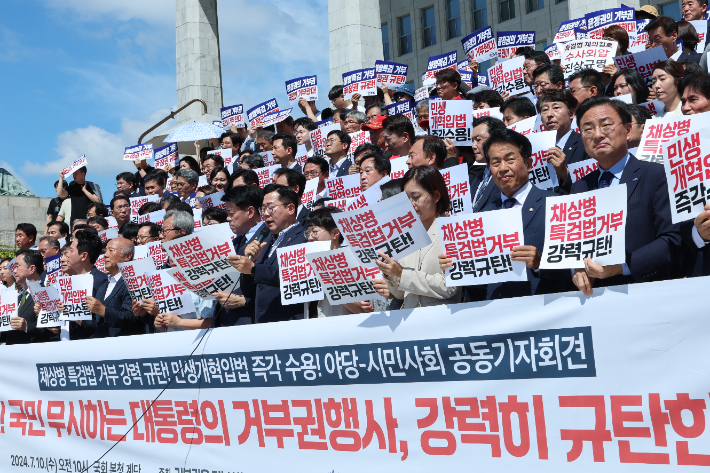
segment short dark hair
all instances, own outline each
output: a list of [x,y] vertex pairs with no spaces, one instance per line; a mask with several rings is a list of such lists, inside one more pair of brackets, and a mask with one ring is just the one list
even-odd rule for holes
[[215,164],[215,168],[218,167],[224,167],[224,159],[221,155],[213,154],[207,154],[203,160],[202,158],[202,163],[204,167],[204,163],[208,160],[213,160]]
[[158,186],[160,187],[164,187],[165,185],[165,177],[161,174],[154,172],[152,172],[145,176],[144,181],[144,186],[147,182],[154,181],[155,181]]
[[68,224],[66,222],[62,221],[52,220],[47,226],[47,228],[54,226],[59,226],[59,233],[62,234],[67,235],[70,233],[70,229]]
[[[616,81],[620,76],[623,76],[627,84],[635,92],[636,103],[645,103],[649,95],[649,89],[643,76],[635,69],[622,69],[612,76],[608,90],[609,95],[613,95],[613,88]],[[678,93],[682,96],[682,91]]]
[[[332,215],[335,213],[343,212],[339,209],[334,207],[327,207],[325,208],[321,208],[315,209],[310,213],[306,219],[304,226],[306,229],[312,226],[320,227],[329,232],[336,230],[337,226]],[[342,244],[344,240],[342,233],[341,234],[338,242]]]
[[647,120],[651,119],[652,117],[651,113],[644,107],[640,105],[626,104],[626,107],[630,115],[636,119],[637,124],[645,124]]
[[178,202],[172,203],[168,206],[166,210],[166,214],[170,211],[181,211],[186,212],[194,216],[194,211],[192,207],[188,203],[178,200]]
[[500,110],[501,114],[504,114],[506,110],[510,109],[513,114],[519,117],[526,117],[524,116],[532,117],[538,114],[534,104],[532,102],[528,97],[511,97],[500,106]]
[[360,161],[360,166],[366,159],[374,159],[374,165],[376,170],[381,173],[390,174],[391,170],[391,164],[388,158],[387,158],[381,153],[368,153],[363,155]]
[[328,93],[328,99],[332,101],[338,98],[342,95],[343,95],[343,89],[344,91],[343,85],[336,85],[332,87]]
[[603,40],[608,38],[614,41],[618,42],[620,48],[622,53],[623,54],[627,53],[629,45],[629,39],[628,32],[624,28],[619,25],[614,24],[607,28],[603,30],[602,34]]
[[233,203],[242,210],[246,210],[250,206],[255,208],[256,212],[259,213],[262,205],[263,204],[264,192],[261,188],[254,186],[238,186],[232,188],[224,194],[221,200],[224,202],[231,202]]
[[285,175],[288,185],[288,187],[292,188],[298,186],[299,189],[297,193],[299,200],[301,199],[305,189],[306,182],[306,178],[302,173],[297,171],[293,169],[285,168],[280,168],[275,171],[273,175],[275,181],[277,177]]
[[689,88],[710,100],[710,75],[706,74],[690,74],[683,78],[678,85],[678,92],[681,97],[686,89]]
[[349,151],[350,146],[352,141],[349,135],[349,134],[346,133],[340,130],[332,130],[327,134],[327,138],[334,134],[338,137],[341,142],[347,144],[347,150]]
[[706,72],[696,63],[688,60],[680,61],[680,63],[684,69],[684,76],[691,74],[705,74]]
[[474,119],[472,124],[472,128],[476,128],[480,125],[485,124],[487,128],[489,134],[496,130],[507,128],[505,125],[500,119],[488,116],[482,116]]
[[460,73],[454,69],[444,69],[437,71],[434,75],[436,80],[451,83],[457,84],[457,88],[461,83],[462,82]]
[[90,223],[95,223],[101,226],[105,229],[108,229],[109,225],[107,220],[104,217],[100,216],[95,216],[87,219],[87,224]]
[[98,235],[95,231],[79,230],[74,234],[74,240],[77,242],[76,246],[77,250],[80,254],[86,252],[88,255],[90,263],[94,264],[101,254],[103,245]]
[[621,120],[625,124],[631,122],[631,116],[626,107],[625,103],[619,100],[613,100],[607,97],[593,97],[586,100],[577,107],[575,114],[577,120],[578,126],[582,125],[581,118],[592,108],[600,106],[609,106],[615,109]]
[[427,156],[434,153],[436,166],[440,169],[443,168],[444,161],[446,160],[447,152],[445,144],[440,137],[431,135],[425,135],[421,136],[415,136],[412,142],[412,144],[422,140],[422,148],[425,156]]
[[94,207],[94,211],[97,216],[107,217],[109,216],[109,212],[107,207],[101,202],[96,202],[88,205],[87,210],[87,211],[92,209]]
[[19,251],[16,256],[17,259],[22,258],[28,267],[35,266],[35,270],[37,274],[41,274],[44,270],[44,259],[39,251],[32,249],[24,249]]
[[298,143],[294,135],[282,132],[278,132],[273,137],[272,142],[280,139],[282,142],[282,147],[287,148],[291,148],[292,152],[291,155],[295,156],[298,150]]
[[437,216],[442,216],[450,209],[450,199],[444,178],[440,172],[432,166],[426,165],[411,167],[402,178],[401,187],[403,192],[406,185],[410,180],[414,180],[421,188],[433,195],[437,190],[440,194],[440,198],[436,205]]
[[385,200],[398,194],[402,192],[402,178],[396,178],[398,179],[393,179],[385,183],[380,186],[382,200]]
[[605,82],[600,72],[590,68],[586,68],[572,74],[568,79],[570,84],[574,80],[579,79],[582,86],[587,87],[596,86],[597,90],[596,96],[603,96],[605,92]]
[[126,194],[120,193],[115,195],[114,196],[110,202],[110,206],[111,210],[114,210],[115,206],[115,202],[121,200],[127,201],[130,206],[130,196],[129,198]]
[[233,172],[230,178],[233,184],[236,179],[241,177],[247,186],[258,185],[259,181],[258,175],[255,171],[248,169],[243,169],[239,168]]
[[29,223],[19,223],[16,227],[16,231],[20,230],[31,239],[36,240],[37,233],[37,229],[36,228],[33,224]]
[[232,180],[229,171],[225,168],[221,166],[216,166],[212,171],[209,177],[209,181],[211,182],[217,175],[217,174],[222,173],[226,176],[227,182],[227,184],[226,189],[231,188],[232,184]]
[[671,18],[667,16],[658,16],[658,17],[649,22],[644,28],[644,32],[645,31],[649,33],[654,30],[660,27],[663,31],[665,36],[670,36],[674,32],[678,33],[678,27],[676,21]]
[[296,119],[294,122],[294,129],[299,126],[301,126],[307,130],[310,131],[316,130],[318,127],[313,120],[307,117],[303,117]]
[[685,70],[681,64],[673,60],[665,60],[657,63],[654,67],[653,71],[660,69],[670,75],[674,78],[676,85],[685,75]]
[[541,110],[543,104],[547,102],[564,102],[570,111],[576,109],[579,105],[577,100],[568,89],[548,89],[541,92],[538,96],[537,105],[538,111]]
[[489,151],[492,144],[501,143],[511,144],[517,146],[521,155],[525,161],[532,156],[532,146],[528,138],[517,132],[506,128],[502,130],[498,130],[490,134],[489,138],[483,146],[483,150],[486,162],[490,164],[490,156]]
[[264,191],[264,196],[271,193],[276,192],[280,195],[278,199],[284,206],[288,206],[289,204],[293,204],[295,209],[298,209],[299,202],[299,198],[295,191],[289,187],[273,183],[272,183],[265,186]]
[[532,47],[528,46],[522,46],[524,47],[519,47],[515,50],[514,55],[517,56],[523,56],[535,50]]
[[564,77],[564,73],[560,66],[556,64],[543,64],[536,68],[533,72],[533,80],[539,76],[543,74],[547,74],[551,84],[554,85],[565,82]]
[[161,210],[163,208],[162,207],[159,202],[148,202],[144,204],[138,209],[138,214],[141,215],[145,215],[145,214]]
[[203,174],[202,173],[200,166],[195,158],[191,156],[185,156],[179,160],[179,164],[178,166],[184,162],[188,163],[188,167],[199,175]]
[[551,64],[551,61],[548,55],[543,51],[531,51],[533,52],[528,52],[524,54],[525,60],[531,59],[535,61],[539,65],[547,64]]
[[145,222],[140,225],[139,231],[141,229],[140,228],[148,226],[149,228],[149,236],[152,237],[158,237],[162,229],[161,226],[156,223],[152,222]]
[[129,222],[122,227],[119,231],[119,234],[124,238],[133,241],[137,236],[140,226],[138,223]]
[[499,107],[503,105],[504,101],[500,94],[494,90],[482,90],[473,94],[473,101],[476,103],[484,103],[488,104],[490,108]]
[[116,177],[116,181],[118,181],[122,179],[133,187],[135,188],[137,184],[137,180],[134,174],[130,172],[120,172]]
[[382,152],[380,147],[373,143],[363,143],[357,147],[353,153],[353,163],[355,158],[358,154],[365,153],[375,152],[373,153]]
[[161,208],[165,205],[166,201],[170,206],[174,203],[181,202],[180,198],[177,195],[173,194],[165,194],[160,200]]
[[319,169],[322,174],[329,174],[329,166],[328,162],[324,159],[320,157],[310,157],[305,162],[303,167],[305,170],[305,165],[310,163],[316,165]]
[[414,128],[412,122],[405,115],[392,115],[394,116],[389,116],[383,120],[382,125],[383,129],[400,137],[406,132],[411,140],[414,138],[415,134]]
[[202,211],[202,221],[207,218],[218,222],[223,223],[227,222],[227,218],[228,216],[227,211],[223,209],[218,207],[211,207]]
[[[386,104],[385,104],[381,102],[374,102],[376,103],[372,103],[365,108],[365,114],[367,114],[368,113],[370,109],[377,108],[379,113],[379,115],[385,116],[389,116],[388,110]],[[379,88],[378,91],[380,90]]]
[[231,131],[227,131],[220,136],[220,143],[224,138],[229,137],[231,140],[233,145],[236,145],[236,148],[241,148],[242,143],[243,145],[244,140],[240,135]]
[[[68,184],[66,180],[63,180],[63,188],[67,188],[68,186]],[[55,180],[54,186],[55,190],[58,186],[59,182],[58,179],[56,182]],[[1,260],[0,262],[1,264]]]
[[264,161],[262,156],[258,154],[245,154],[240,158],[240,162],[248,166],[252,169],[264,167]]

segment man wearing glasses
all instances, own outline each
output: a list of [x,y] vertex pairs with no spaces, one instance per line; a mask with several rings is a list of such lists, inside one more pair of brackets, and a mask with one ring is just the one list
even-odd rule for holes
[[178,194],[181,201],[187,203],[194,208],[195,202],[195,195],[199,180],[198,174],[192,169],[184,168],[186,169],[181,169],[177,172],[173,181],[172,186]]
[[307,180],[318,178],[319,180],[316,192],[316,200],[326,195],[326,191],[325,180],[329,178],[329,164],[325,159],[317,157],[312,157],[307,159],[304,168],[304,175]]
[[598,161],[599,168],[573,184],[572,193],[580,193],[622,184],[626,184],[627,198],[626,239],[625,243],[626,263],[616,265],[600,266],[590,259],[585,259],[585,268],[574,270],[573,283],[587,296],[591,295],[594,287],[608,286],[662,280],[678,276],[673,270],[673,263],[679,261],[681,240],[679,226],[672,223],[666,176],[663,165],[639,160],[628,152],[627,139],[631,132],[631,116],[622,102],[604,97],[593,97],[577,107],[576,114],[587,154]]
[[110,203],[111,214],[116,220],[119,230],[119,234],[125,224],[129,223],[130,219],[130,200],[128,196],[124,194],[117,194],[112,199]]
[[347,175],[352,162],[346,158],[351,142],[350,136],[346,133],[339,130],[333,130],[328,133],[325,143],[325,154],[330,158],[330,174],[334,177],[341,177]]
[[565,89],[564,73],[560,66],[553,64],[545,64],[536,68],[533,72],[533,90],[536,95],[540,95],[542,91],[549,89]]
[[277,184],[269,184],[264,189],[264,196],[261,211],[264,223],[268,227],[269,233],[261,242],[257,239],[252,240],[243,251],[245,256],[229,257],[230,264],[242,273],[241,287],[244,297],[254,300],[254,322],[259,323],[303,319],[305,311],[303,304],[282,305],[279,277],[279,263],[276,249],[306,243],[303,226],[297,222],[298,195],[292,188]]
[[678,62],[689,61],[699,64],[702,54],[698,53],[686,53],[677,47],[676,42],[678,38],[678,28],[677,23],[673,19],[666,16],[660,16],[646,25],[644,29],[649,35],[649,41],[647,45],[647,50],[659,46],[663,47],[665,53],[668,58]]

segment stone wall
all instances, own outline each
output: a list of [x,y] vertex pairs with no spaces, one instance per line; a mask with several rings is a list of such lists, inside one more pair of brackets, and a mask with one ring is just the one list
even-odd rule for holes
[[30,223],[34,224],[38,231],[38,237],[44,234],[44,230],[46,221],[46,212],[51,198],[7,196],[0,196],[0,245],[15,247],[15,229],[18,223]]

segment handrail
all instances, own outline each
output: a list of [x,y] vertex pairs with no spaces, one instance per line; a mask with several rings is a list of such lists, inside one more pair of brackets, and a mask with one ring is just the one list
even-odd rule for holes
[[204,114],[207,114],[207,105],[205,101],[201,99],[193,99],[181,107],[176,110],[159,122],[142,134],[138,140],[138,144],[141,144],[144,137],[164,123],[176,116],[176,114],[183,110],[193,103],[198,102],[202,103],[204,110]]

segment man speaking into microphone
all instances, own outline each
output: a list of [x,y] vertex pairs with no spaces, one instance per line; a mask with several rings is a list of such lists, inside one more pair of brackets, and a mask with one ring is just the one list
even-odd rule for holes
[[261,211],[265,227],[246,247],[243,256],[233,255],[229,257],[230,264],[242,273],[241,288],[244,296],[254,300],[254,323],[281,321],[305,318],[303,303],[283,306],[281,302],[279,272],[279,264],[276,250],[283,247],[301,244],[307,242],[302,225],[297,222],[298,195],[288,187],[276,184],[269,184],[264,189],[264,196]]

